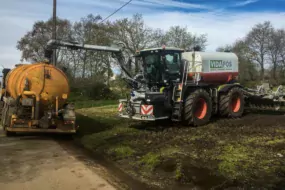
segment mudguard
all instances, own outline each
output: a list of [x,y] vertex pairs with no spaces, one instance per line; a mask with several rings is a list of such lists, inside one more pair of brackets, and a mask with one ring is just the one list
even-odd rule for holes
[[236,83],[232,84],[228,84],[220,85],[218,88],[218,92],[226,92],[230,90],[230,89],[234,87],[238,87],[242,88],[244,87],[239,84],[239,83]]

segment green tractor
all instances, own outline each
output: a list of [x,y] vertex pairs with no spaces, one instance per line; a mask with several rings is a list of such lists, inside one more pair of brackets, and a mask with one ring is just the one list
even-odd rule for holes
[[120,117],[142,120],[151,121],[169,119],[176,122],[181,122],[187,125],[203,125],[209,122],[212,115],[217,114],[228,117],[241,117],[244,111],[245,99],[242,87],[237,83],[238,69],[238,57],[233,53],[208,53],[196,51],[187,52],[182,49],[169,47],[163,47],[159,48],[147,49],[139,51],[136,56],[141,64],[141,72],[134,78],[140,83],[132,91],[129,99],[124,99],[120,100],[118,111]]

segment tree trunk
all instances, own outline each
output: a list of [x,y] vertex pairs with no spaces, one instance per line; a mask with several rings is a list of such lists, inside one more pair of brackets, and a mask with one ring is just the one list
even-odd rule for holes
[[90,67],[90,75],[92,79],[93,76],[93,63],[91,59],[89,63]]
[[76,73],[77,67],[76,69],[77,65],[75,55],[73,52],[73,65],[74,63],[73,70],[73,76],[74,80],[76,77]]
[[76,76],[76,63],[74,61],[73,73],[73,77],[75,80]]
[[264,67],[265,66],[261,65],[261,77],[260,75],[262,82],[264,79]]
[[86,62],[84,61],[83,65],[82,74],[82,78],[85,78],[85,74]]
[[129,73],[132,73],[132,63],[131,59],[128,59],[127,66]]
[[108,55],[107,60],[107,86],[110,87],[110,77],[111,71],[110,62],[110,58]]
[[274,63],[273,64],[273,79],[276,80],[276,74],[277,66],[276,62]]
[[86,64],[87,54],[85,50],[83,61],[83,65],[82,74],[82,78],[85,78],[85,74],[86,70],[85,72],[86,68]]
[[139,72],[139,68],[138,61],[139,60],[135,59],[135,73],[138,73]]

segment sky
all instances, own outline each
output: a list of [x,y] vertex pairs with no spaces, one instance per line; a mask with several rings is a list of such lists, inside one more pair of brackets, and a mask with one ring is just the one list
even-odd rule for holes
[[[114,20],[129,17],[136,13],[142,14],[146,24],[151,27],[166,30],[171,26],[178,25],[188,28],[189,32],[196,34],[207,34],[208,41],[206,51],[214,51],[219,46],[232,43],[236,40],[244,37],[246,34],[254,25],[268,20],[272,22],[273,26],[277,28],[285,28],[285,0],[134,0],[108,20]],[[53,0],[0,0],[1,4],[0,9],[0,64],[4,67],[13,68],[15,64],[20,63],[21,56],[21,52],[16,49],[17,41],[28,32],[36,21],[49,19],[52,15],[52,6]],[[69,19],[72,21],[77,21],[88,14],[100,15],[104,18],[106,17],[129,0],[57,0],[57,17]]]

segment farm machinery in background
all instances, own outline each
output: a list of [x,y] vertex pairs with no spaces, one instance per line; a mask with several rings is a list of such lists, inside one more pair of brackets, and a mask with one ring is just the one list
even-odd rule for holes
[[272,107],[278,109],[285,95],[282,90],[282,86],[279,87],[276,92],[271,92],[263,85],[255,89],[251,89],[244,87],[238,83],[238,58],[234,53],[226,52],[217,52],[209,53],[197,51],[186,51],[182,49],[170,47],[165,47],[146,49],[138,51],[135,57],[140,64],[140,72],[133,76],[130,73],[124,66],[125,62],[122,49],[104,46],[100,46],[67,42],[55,40],[48,41],[48,48],[50,51],[55,48],[64,47],[74,49],[83,49],[87,50],[111,52],[118,62],[122,70],[126,74],[125,78],[132,89],[128,98],[119,100],[118,112],[120,117],[138,120],[147,121],[165,120],[169,119],[176,122],[181,122],[187,125],[195,125],[197,126],[207,124],[213,115],[218,115],[224,117],[237,118],[242,116],[247,105],[254,105],[262,107]]

